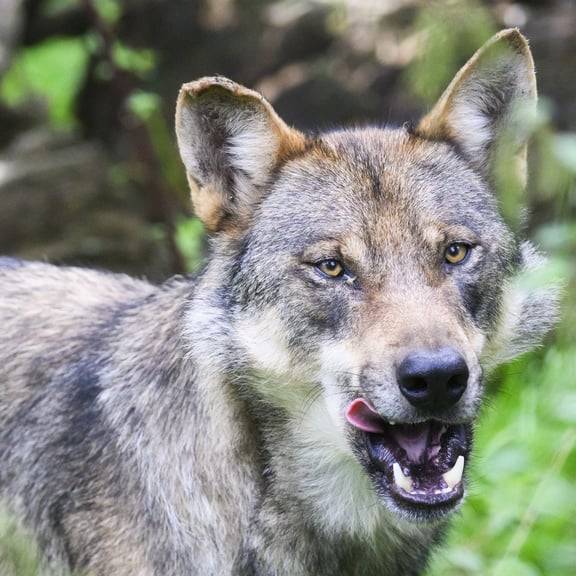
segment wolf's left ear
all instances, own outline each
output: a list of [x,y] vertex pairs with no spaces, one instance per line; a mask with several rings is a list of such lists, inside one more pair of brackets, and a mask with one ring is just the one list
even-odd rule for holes
[[517,173],[524,185],[526,176],[526,148],[528,132],[519,120],[518,110],[535,107],[537,98],[536,81],[532,56],[526,40],[517,29],[508,29],[498,33],[479,49],[455,77],[430,113],[422,119],[416,130],[417,134],[429,139],[453,141],[459,146],[470,162],[488,177],[492,171],[493,153],[501,137],[505,137],[517,166]]
[[240,227],[246,224],[255,206],[261,198],[275,168],[288,158],[305,147],[305,137],[285,124],[261,95],[222,77],[208,77],[184,85],[179,94],[176,113],[176,131],[180,153],[187,172],[195,212],[209,230],[215,232],[231,226]]

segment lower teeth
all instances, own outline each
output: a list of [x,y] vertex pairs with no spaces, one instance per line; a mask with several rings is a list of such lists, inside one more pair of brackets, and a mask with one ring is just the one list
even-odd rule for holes
[[413,484],[412,479],[408,476],[404,475],[400,466],[396,461],[393,465],[393,472],[395,484],[399,487],[408,492],[413,492]]
[[[454,465],[450,470],[442,475],[442,477],[447,486],[446,488],[440,488],[433,491],[434,494],[443,494],[451,492],[459,485],[462,479],[465,461],[464,456],[459,456]],[[393,475],[396,486],[409,493],[416,494],[426,494],[427,492],[423,490],[415,490],[412,478],[404,473],[398,462],[393,463]]]
[[464,456],[459,455],[457,459],[455,464],[452,469],[442,475],[443,478],[449,488],[453,489],[461,482],[464,468],[465,461]]

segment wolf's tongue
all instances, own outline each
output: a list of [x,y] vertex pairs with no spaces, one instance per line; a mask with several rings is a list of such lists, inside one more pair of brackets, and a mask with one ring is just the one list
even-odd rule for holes
[[420,462],[423,456],[426,452],[430,442],[430,434],[431,428],[429,423],[424,423],[420,424],[395,426],[390,428],[390,432],[397,443],[406,453],[410,461],[415,462]]
[[363,398],[358,398],[350,404],[346,412],[346,417],[349,423],[362,431],[374,433],[384,433],[386,423],[368,403]]
[[358,398],[349,405],[346,413],[346,417],[349,423],[355,427],[365,432],[380,434],[389,433],[395,441],[405,452],[409,460],[415,463],[420,462],[425,454],[431,442],[431,428],[430,423],[396,425],[392,425],[383,420],[379,414],[375,411],[367,401],[362,398]]

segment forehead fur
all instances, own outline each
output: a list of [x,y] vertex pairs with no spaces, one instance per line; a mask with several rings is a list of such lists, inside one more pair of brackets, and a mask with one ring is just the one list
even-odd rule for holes
[[406,234],[417,225],[419,236],[439,225],[465,226],[475,233],[493,235],[501,226],[495,198],[485,181],[449,143],[428,141],[413,135],[403,129],[388,129],[370,128],[338,131],[323,135],[317,142],[299,157],[288,162],[279,172],[271,194],[263,205],[263,211],[275,211],[274,226],[281,226],[286,233],[291,229],[311,240],[316,235],[339,237],[354,231],[372,240],[390,235],[397,237],[400,229]]

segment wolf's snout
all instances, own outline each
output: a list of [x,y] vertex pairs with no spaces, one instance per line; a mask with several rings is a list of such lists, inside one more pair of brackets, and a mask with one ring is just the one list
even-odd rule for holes
[[439,350],[420,350],[410,353],[401,363],[397,371],[398,384],[403,395],[414,406],[421,408],[427,408],[435,411],[448,408],[456,404],[462,396],[467,386],[469,371],[465,360],[457,351],[451,348],[444,348]]

